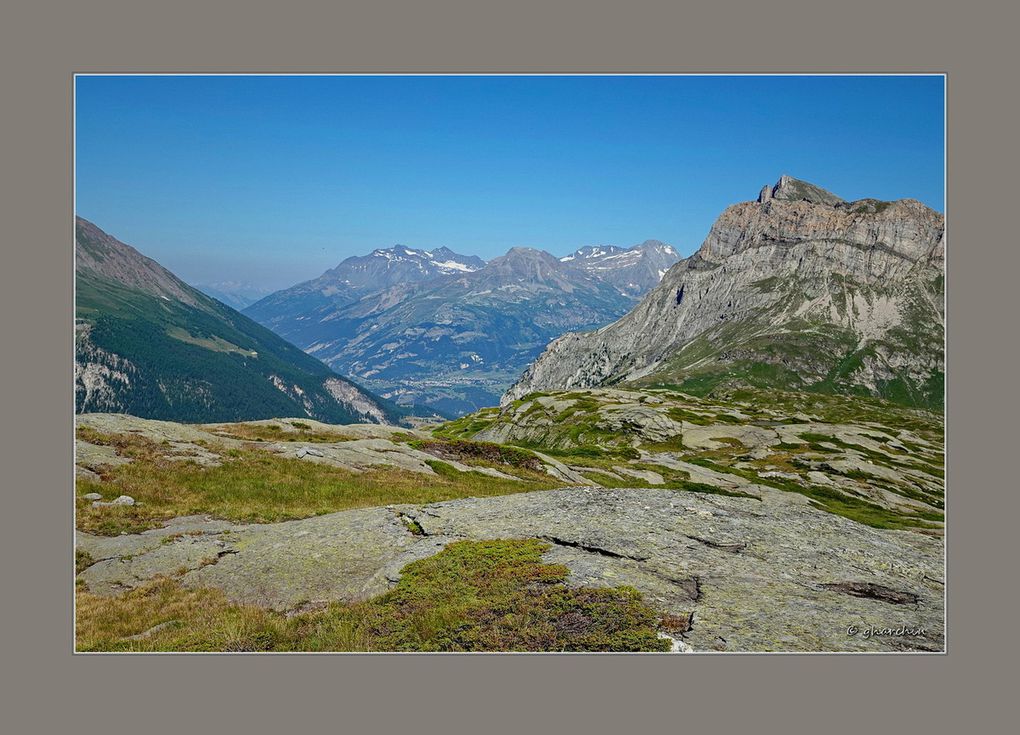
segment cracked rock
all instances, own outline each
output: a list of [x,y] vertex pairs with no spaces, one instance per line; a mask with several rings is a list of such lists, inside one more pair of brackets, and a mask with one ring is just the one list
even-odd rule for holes
[[[872,528],[814,507],[804,496],[753,485],[761,500],[664,489],[609,489],[585,487],[446,501],[418,507],[407,505],[351,510],[300,520],[261,525],[236,525],[195,517],[179,519],[161,529],[111,539],[78,533],[78,545],[98,562],[80,574],[92,591],[115,595],[153,577],[185,568],[183,585],[221,589],[232,600],[288,611],[327,602],[362,600],[390,589],[406,564],[439,552],[447,543],[460,539],[540,538],[551,544],[543,560],[568,567],[568,586],[631,586],[662,615],[693,620],[681,642],[692,650],[787,651],[852,650],[940,650],[944,647],[942,538],[917,533]],[[848,627],[862,624],[925,629],[923,641],[846,635]],[[176,538],[190,529],[198,535]]]

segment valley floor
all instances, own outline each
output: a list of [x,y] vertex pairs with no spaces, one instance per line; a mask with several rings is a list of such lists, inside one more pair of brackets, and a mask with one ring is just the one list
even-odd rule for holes
[[77,417],[77,650],[320,650],[939,651],[944,649],[944,581],[940,418],[871,402],[812,396],[731,397],[723,404],[665,391],[598,391],[526,398],[425,432],[368,425],[336,426],[292,419],[200,426],[97,413]]

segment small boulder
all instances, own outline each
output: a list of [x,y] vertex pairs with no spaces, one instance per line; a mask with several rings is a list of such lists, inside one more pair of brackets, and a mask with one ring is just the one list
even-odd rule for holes
[[101,476],[94,471],[80,465],[76,465],[75,469],[76,479],[89,480],[96,482],[101,481]]
[[102,500],[102,495],[95,492],[91,492],[86,494],[82,496],[85,500]]
[[125,495],[121,495],[111,502],[114,505],[125,505],[130,506],[135,505],[135,501],[132,497]]

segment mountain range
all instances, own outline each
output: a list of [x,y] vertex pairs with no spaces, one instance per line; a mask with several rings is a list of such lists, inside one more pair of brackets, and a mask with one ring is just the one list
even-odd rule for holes
[[813,184],[784,176],[774,185],[764,186],[757,199],[729,206],[718,218],[697,253],[676,263],[634,309],[616,322],[593,331],[566,334],[553,341],[502,398],[504,405],[533,392],[625,384],[669,386],[704,396],[721,387],[737,385],[878,396],[911,406],[942,409],[944,388],[944,291],[945,217],[914,199],[887,201],[864,199],[849,202]]
[[398,246],[347,259],[317,278],[267,296],[243,312],[343,374],[350,375],[369,388],[402,404],[419,404],[451,416],[496,403],[502,393],[551,340],[567,331],[603,326],[625,314],[647,290],[653,287],[679,255],[669,245],[651,240],[627,249],[610,246],[585,247],[562,259],[531,248],[516,248],[488,262],[444,248],[428,251]]
[[347,259],[314,279],[263,297],[239,313],[227,305],[230,294],[244,291],[243,284],[225,282],[218,302],[83,219],[77,221],[77,323],[76,397],[81,411],[121,411],[175,420],[224,420],[296,415],[331,421],[394,421],[410,410],[453,416],[536,392],[617,385],[674,387],[699,396],[733,385],[880,396],[907,405],[941,409],[944,383],[944,216],[916,201],[844,200],[814,184],[784,176],[753,199],[730,206],[719,216],[697,253],[681,260],[674,248],[652,239],[628,249],[607,245],[586,246],[562,258],[520,246],[488,262],[444,248],[421,250],[400,245]]
[[154,261],[80,217],[76,219],[76,260],[75,383],[76,412],[122,412],[141,417],[192,422],[249,420],[283,416],[308,417],[326,421],[394,423],[403,415],[399,409],[337,374],[320,362],[240,313],[194,288]]

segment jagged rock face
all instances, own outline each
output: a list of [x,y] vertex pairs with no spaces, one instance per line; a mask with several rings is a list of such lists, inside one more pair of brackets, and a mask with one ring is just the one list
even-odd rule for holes
[[76,320],[76,331],[75,391],[76,406],[84,406],[104,411],[123,411],[125,407],[123,397],[130,389],[137,370],[131,362],[94,344],[90,338],[92,325],[82,320]]
[[787,175],[783,175],[774,187],[764,186],[758,198],[759,203],[772,199],[776,199],[792,201],[806,201],[816,203],[835,205],[844,202],[841,198],[813,184],[795,179]]
[[785,177],[774,187],[766,187],[757,201],[733,205],[722,213],[697,253],[677,263],[635,309],[615,323],[592,333],[568,334],[555,340],[504,397],[505,403],[537,390],[598,386],[624,381],[667,382],[703,388],[727,380],[743,380],[759,385],[883,395],[912,405],[941,406],[942,396],[944,313],[944,216],[913,200],[845,202],[816,186]]

